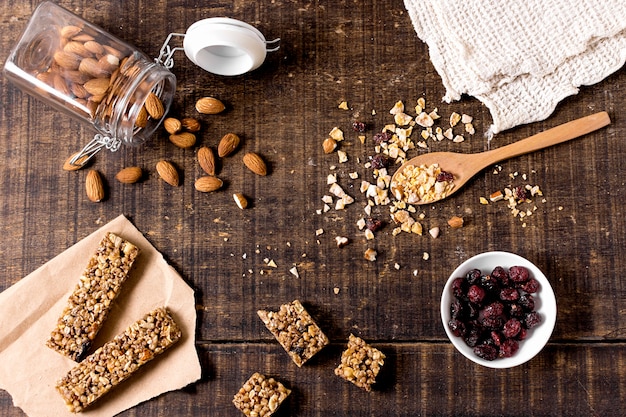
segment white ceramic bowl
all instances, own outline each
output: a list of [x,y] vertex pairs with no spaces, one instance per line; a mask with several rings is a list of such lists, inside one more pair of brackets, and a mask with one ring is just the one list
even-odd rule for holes
[[[457,267],[450,276],[444,287],[441,299],[441,314],[443,326],[450,340],[460,353],[474,362],[489,368],[510,368],[527,362],[539,353],[547,343],[553,331],[556,322],[557,308],[554,292],[547,278],[533,263],[522,257],[513,253],[496,251],[479,254],[467,260]],[[541,316],[541,323],[528,331],[526,339],[520,342],[518,351],[512,356],[508,358],[500,358],[490,361],[478,357],[462,338],[453,335],[448,326],[450,319],[450,305],[454,298],[452,292],[452,281],[458,277],[464,277],[471,269],[479,269],[484,274],[489,274],[497,265],[507,269],[513,266],[524,266],[529,270],[531,275],[540,283],[540,290],[532,296],[535,300],[535,309]]]

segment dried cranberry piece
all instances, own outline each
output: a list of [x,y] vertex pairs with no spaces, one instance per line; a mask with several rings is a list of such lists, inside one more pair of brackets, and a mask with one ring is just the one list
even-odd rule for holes
[[454,178],[453,174],[445,171],[441,171],[437,176],[436,178],[436,182],[450,182],[454,180]]
[[522,325],[520,321],[514,318],[513,318],[511,319],[510,319],[504,324],[503,329],[503,333],[505,337],[509,338],[513,338],[518,335],[522,327]]
[[514,288],[505,288],[500,290],[500,297],[499,295],[500,300],[505,301],[511,302],[516,301],[519,299],[520,295],[518,290]]
[[462,321],[455,319],[449,321],[448,326],[452,333],[457,337],[462,337],[465,333],[465,325]]
[[384,225],[383,221],[379,219],[371,218],[367,218],[366,221],[366,227],[373,232],[375,232],[381,229]]
[[466,280],[467,280],[469,284],[474,284],[480,279],[482,274],[480,270],[476,269],[473,269],[466,274]]
[[466,293],[466,289],[467,287],[465,281],[461,278],[458,278],[454,279],[451,286],[453,295],[457,298],[461,298],[465,297]]
[[497,350],[494,346],[488,345],[482,344],[484,345],[480,345],[473,348],[474,353],[481,358],[486,360],[491,361],[495,360],[498,356],[498,354]]
[[492,272],[490,275],[498,281],[503,285],[505,286],[509,285],[510,281],[510,278],[508,273],[503,267],[499,266],[497,266]]
[[473,304],[481,305],[485,297],[485,290],[479,286],[477,285],[471,285],[467,293],[467,296],[470,302],[475,303]]
[[522,296],[521,294],[519,301],[518,300],[519,305],[523,308],[525,312],[529,312],[534,310],[535,306],[535,304],[533,296],[529,294],[523,294]]
[[514,198],[519,201],[522,202],[528,199],[529,196],[528,191],[524,186],[516,186],[512,190]]
[[373,139],[375,144],[378,145],[388,142],[392,139],[393,135],[389,132],[385,131],[386,132],[381,132],[374,135]]
[[533,311],[526,314],[524,319],[524,323],[527,329],[530,329],[536,326],[541,323],[541,318],[540,316],[537,312]]
[[366,128],[366,124],[360,121],[354,121],[352,125],[354,131],[361,133],[365,132]]
[[535,279],[534,278],[530,278],[529,280],[521,285],[521,289],[527,292],[528,293],[535,293],[539,290],[540,286],[539,282]]
[[520,283],[528,281],[530,277],[530,274],[528,269],[522,266],[512,266],[509,270],[509,275],[512,280],[516,283]]
[[380,169],[385,168],[389,166],[389,160],[386,156],[381,154],[378,154],[372,157],[371,158],[371,164],[372,168],[376,169]]
[[505,358],[513,356],[519,349],[519,342],[514,339],[507,339],[502,342],[499,348],[499,357]]

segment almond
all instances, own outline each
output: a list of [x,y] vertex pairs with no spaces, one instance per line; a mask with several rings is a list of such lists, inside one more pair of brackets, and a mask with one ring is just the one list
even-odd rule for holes
[[83,86],[85,90],[94,96],[99,96],[104,95],[107,91],[109,87],[109,82],[110,82],[109,78],[93,78],[85,83]]
[[94,202],[98,202],[102,201],[105,197],[104,187],[102,179],[98,171],[94,170],[90,170],[87,174],[86,179],[86,193],[90,201]]
[[179,176],[177,171],[173,164],[165,160],[161,160],[156,164],[156,168],[157,172],[162,179],[167,183],[175,187],[179,185]]
[[84,155],[80,158],[73,164],[71,162],[72,159],[77,156],[80,152],[76,152],[69,157],[67,159],[64,163],[63,168],[63,170],[68,171],[75,171],[81,169],[86,164],[89,157],[88,155]]
[[325,139],[322,145],[325,154],[329,154],[333,152],[337,147],[337,143],[334,139],[329,137]]
[[196,103],[196,109],[199,113],[204,114],[217,114],[223,111],[225,108],[224,104],[219,100],[212,97],[205,97],[200,99]]
[[240,142],[240,138],[236,134],[232,133],[228,133],[223,137],[218,145],[218,157],[225,157],[233,153],[234,150],[238,147]]
[[193,133],[189,132],[182,132],[178,134],[170,135],[169,139],[177,147],[185,149],[190,148],[194,146],[196,142],[196,137]]
[[194,133],[198,132],[201,128],[199,121],[193,118],[183,118],[181,121],[182,127],[188,131]]
[[74,41],[70,41],[63,47],[63,51],[70,53],[72,53],[80,56],[84,58],[91,57],[92,53],[88,50],[86,48],[84,44],[79,42]]
[[62,68],[68,70],[74,70],[78,69],[81,63],[81,57],[73,53],[64,51],[57,51],[54,55],[54,61]]
[[118,181],[122,183],[129,184],[135,183],[141,179],[143,174],[142,169],[136,166],[131,166],[133,167],[128,167],[124,168],[117,173],[115,177]]
[[168,117],[163,122],[165,130],[172,135],[177,134],[182,128],[182,122],[177,119],[173,117]]
[[212,192],[217,190],[221,188],[223,184],[222,180],[216,177],[212,176],[204,176],[197,179],[195,183],[195,187],[197,191],[204,192]]
[[157,95],[152,92],[150,92],[146,100],[145,105],[146,109],[148,113],[153,119],[160,120],[163,116],[165,112],[163,104]]
[[135,126],[139,127],[140,128],[144,128],[147,126],[148,122],[148,113],[145,107],[146,106],[141,106],[137,115],[135,122]]
[[88,75],[94,78],[99,78],[106,77],[110,76],[110,72],[102,68],[97,60],[93,58],[86,58],[81,60],[79,65],[78,70],[83,73]]
[[99,43],[95,41],[88,41],[84,43],[84,45],[85,49],[95,55],[100,55],[104,54],[104,50],[103,46]]
[[98,64],[100,68],[108,73],[111,73],[117,69],[120,65],[120,59],[115,56],[111,54],[108,54],[103,56],[98,60]]
[[199,149],[197,154],[198,162],[200,166],[206,174],[213,176],[216,174],[216,168],[215,157],[213,152],[211,148],[204,146]]
[[267,175],[267,168],[265,163],[261,157],[255,153],[251,152],[244,155],[243,160],[244,164],[254,173],[258,175],[263,176]]
[[243,194],[239,193],[235,193],[234,195],[233,193],[233,198],[236,204],[242,210],[248,207],[248,202],[246,198]]
[[80,27],[67,25],[69,26],[64,26],[60,31],[61,37],[66,38],[71,38],[81,32],[82,30]]

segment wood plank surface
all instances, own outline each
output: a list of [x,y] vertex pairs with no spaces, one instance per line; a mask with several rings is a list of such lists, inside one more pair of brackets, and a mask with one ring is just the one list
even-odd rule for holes
[[[373,178],[363,163],[376,152],[370,138],[392,120],[388,110],[400,99],[411,109],[421,96],[445,118],[453,112],[472,114],[477,133],[462,143],[430,142],[430,151],[480,152],[488,148],[483,134],[491,122],[488,110],[472,97],[450,104],[440,102],[446,90],[430,62],[427,47],[416,36],[402,0],[213,2],[178,0],[149,2],[62,0],[58,3],[156,58],[165,37],[207,17],[228,16],[256,25],[268,39],[281,38],[280,50],[269,54],[262,68],[242,76],[222,77],[206,73],[177,52],[173,71],[179,81],[172,115],[198,117],[203,125],[198,144],[214,147],[225,133],[235,132],[244,140],[237,154],[222,161],[219,174],[226,188],[210,195],[194,191],[194,180],[202,174],[193,149],[176,149],[161,128],[149,144],[99,154],[90,166],[106,178],[107,198],[103,203],[90,203],[84,192],[85,171],[67,172],[60,169],[65,159],[93,137],[91,128],[26,95],[4,78],[0,81],[0,272],[0,292],[121,213],[127,216],[197,292],[198,348],[205,374],[202,380],[181,391],[169,393],[122,413],[127,416],[241,416],[230,402],[242,383],[256,370],[278,378],[294,391],[276,416],[472,416],[625,415],[626,362],[625,218],[626,124],[624,119],[626,74],[623,70],[563,101],[549,119],[501,133],[490,144],[499,147],[573,119],[600,111],[609,111],[613,124],[581,139],[501,163],[482,172],[449,200],[423,208],[425,230],[439,226],[440,236],[392,235],[388,206],[373,207],[372,215],[388,223],[368,242],[355,224],[364,216],[365,197],[359,191],[360,180]],[[529,259],[549,277],[558,302],[557,324],[548,346],[531,362],[510,370],[492,370],[475,365],[456,352],[446,337],[438,310],[443,284],[457,265],[472,256],[490,250],[512,251]],[[257,317],[258,308],[273,308],[299,298],[333,342],[308,364],[297,369]],[[358,334],[388,355],[378,386],[369,394],[332,375],[350,333]],[[504,202],[482,205],[479,200],[497,190],[524,184],[539,185],[546,201],[537,198],[532,216],[522,220],[512,215]],[[38,3],[10,1],[0,4],[0,40],[2,65]],[[329,173],[336,173],[340,184],[357,201],[344,210],[321,213]],[[340,127],[347,136],[341,146],[349,161],[340,165],[336,153],[324,155],[321,144],[333,127]],[[182,185],[174,189],[160,181],[154,167],[161,158],[173,161],[182,174]],[[225,113],[213,116],[197,115],[194,101],[203,96],[216,96],[228,106]],[[262,154],[270,167],[268,177],[254,176],[241,162],[242,154],[252,151]],[[145,180],[135,185],[119,184],[113,177],[120,168],[138,164],[149,173]],[[0,394],[0,416],[23,416],[3,390]],[[367,123],[366,142],[361,144],[351,126],[356,119]],[[231,196],[240,191],[250,199],[250,208],[239,211]],[[445,222],[454,215],[464,217],[464,228],[451,230]],[[368,246],[379,252],[375,263],[362,259]],[[342,249],[336,247],[335,236],[347,236],[351,242]],[[337,108],[345,100],[350,110]],[[299,279],[289,272],[296,266]]]

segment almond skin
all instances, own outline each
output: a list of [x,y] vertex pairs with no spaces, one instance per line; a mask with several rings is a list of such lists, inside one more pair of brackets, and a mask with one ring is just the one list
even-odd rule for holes
[[233,153],[235,149],[239,146],[240,142],[240,137],[233,133],[228,133],[221,139],[218,145],[218,156],[222,158],[228,156]]
[[94,202],[98,202],[102,201],[105,197],[104,187],[102,179],[98,171],[94,170],[91,170],[87,173],[85,186],[86,188],[86,194],[90,201]]
[[211,148],[204,146],[199,149],[197,154],[198,162],[203,171],[207,174],[213,176],[216,174],[216,163],[214,154]]
[[115,177],[119,182],[126,184],[130,184],[135,183],[141,179],[143,174],[141,167],[132,166],[134,167],[128,167],[124,168],[117,173]]
[[190,148],[194,146],[196,142],[196,137],[193,133],[189,132],[181,132],[181,133],[170,135],[169,139],[177,147],[185,149]]
[[265,163],[261,157],[255,153],[251,152],[244,155],[243,160],[244,164],[254,173],[261,176],[267,176],[267,168]]
[[219,100],[215,98],[211,97],[206,97],[199,99],[196,103],[196,109],[199,113],[204,114],[217,114],[222,112],[225,108],[224,104]]
[[157,95],[151,92],[150,92],[144,104],[149,115],[154,119],[159,120],[163,117],[165,112],[163,104]]
[[206,193],[215,191],[221,188],[223,184],[223,181],[216,177],[212,176],[204,176],[197,179],[195,183],[195,187],[197,191]]
[[179,176],[177,171],[173,164],[165,160],[160,160],[156,165],[156,169],[158,174],[164,181],[172,186],[177,187],[179,184]]

